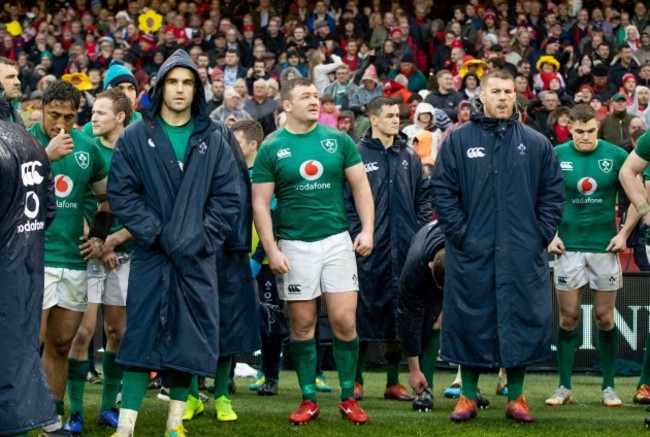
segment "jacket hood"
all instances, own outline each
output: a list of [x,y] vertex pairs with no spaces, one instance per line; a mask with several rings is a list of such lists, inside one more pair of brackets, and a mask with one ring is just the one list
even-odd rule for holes
[[177,67],[185,68],[191,71],[195,78],[195,83],[196,89],[192,103],[192,115],[195,119],[195,131],[202,131],[210,122],[208,115],[207,106],[205,98],[205,94],[202,89],[200,76],[198,70],[186,50],[178,49],[168,58],[162,64],[158,72],[156,82],[149,92],[151,104],[149,115],[151,121],[159,114],[163,99],[163,87],[166,75],[173,69]]
[[650,93],[650,89],[648,89],[648,87],[641,85],[637,85],[634,93],[632,106],[628,109],[629,114],[638,115],[639,111],[639,107],[638,96],[640,90],[645,90]]
[[433,122],[435,118],[435,111],[434,107],[430,104],[425,102],[420,102],[416,107],[414,114],[414,121],[416,124],[419,120],[419,115],[425,113],[430,113],[432,117],[431,122]]
[[471,112],[474,112],[476,108],[475,109],[475,104],[471,103],[473,102],[469,100],[461,100],[457,106],[457,116],[460,121],[461,108],[465,106],[469,106],[471,110]]

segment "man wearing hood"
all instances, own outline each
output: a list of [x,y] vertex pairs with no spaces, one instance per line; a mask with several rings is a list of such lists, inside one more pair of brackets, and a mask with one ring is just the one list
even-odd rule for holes
[[383,95],[383,86],[378,78],[376,68],[372,65],[371,65],[365,70],[361,80],[362,85],[352,97],[350,104],[349,109],[353,111],[357,116],[366,114],[366,106],[369,101],[376,97]]
[[645,123],[648,127],[650,124],[650,111],[649,106],[650,94],[650,90],[647,86],[637,85],[635,89],[634,94],[633,103],[631,107],[628,107],[627,112],[632,115],[640,117]]
[[[367,106],[371,127],[361,139],[357,147],[365,166],[375,205],[374,251],[367,257],[357,256],[359,279],[359,294],[357,310],[358,334],[361,341],[355,384],[355,398],[360,399],[363,395],[363,368],[368,342],[388,342],[386,355],[387,365],[387,380],[384,398],[410,402],[413,398],[398,381],[399,367],[402,355],[396,332],[396,306],[399,278],[411,240],[418,230],[432,219],[433,210],[428,181],[423,171],[421,162],[415,151],[407,145],[407,137],[399,132],[399,107],[392,99],[381,96],[370,101]],[[351,238],[355,239],[362,229],[361,222],[356,210],[351,190],[346,190],[346,207]],[[429,124],[433,116],[429,113]]]
[[118,141],[110,169],[108,195],[112,211],[133,236],[134,248],[128,288],[139,292],[130,294],[127,304],[127,326],[116,361],[125,367],[122,403],[116,437],[132,437],[138,412],[147,389],[150,370],[170,371],[171,385],[166,437],[185,436],[182,420],[192,375],[213,377],[219,354],[219,310],[216,259],[240,211],[240,184],[236,162],[229,142],[233,139],[224,126],[210,122],[203,92],[197,92],[200,81],[198,70],[186,52],[178,49],[162,65],[152,93],[152,109],[147,118],[130,125]]
[[446,273],[443,309],[445,316],[442,331],[442,358],[462,365],[462,394],[450,418],[453,422],[473,420],[477,412],[476,396],[479,373],[485,369],[506,368],[508,381],[508,401],[505,417],[520,422],[529,422],[533,420],[522,392],[526,365],[549,358],[550,353],[552,317],[551,288],[546,248],[553,238],[561,219],[564,197],[562,178],[557,158],[548,139],[519,122],[515,104],[514,78],[506,70],[493,70],[482,77],[480,99],[484,109],[473,114],[470,121],[451,132],[443,145],[431,180],[438,219],[446,239]]

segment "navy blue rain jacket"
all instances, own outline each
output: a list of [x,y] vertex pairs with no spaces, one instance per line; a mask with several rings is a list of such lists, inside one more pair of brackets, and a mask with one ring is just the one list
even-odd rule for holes
[[[407,137],[400,132],[390,148],[386,149],[378,139],[370,138],[370,128],[361,139],[357,147],[366,169],[375,205],[374,249],[369,257],[357,256],[359,287],[359,294],[357,308],[357,327],[359,338],[363,340],[383,341],[396,339],[395,313],[397,308],[397,300],[399,279],[411,240],[420,228],[431,221],[433,212],[431,194],[428,180],[423,171],[420,158],[415,151],[407,146]],[[361,225],[350,189],[346,186],[346,209],[350,225],[349,231],[353,240],[361,231]]]
[[452,131],[442,145],[432,179],[437,217],[446,237],[446,277],[444,289],[442,340],[442,356],[445,360],[468,366],[489,368],[522,366],[546,359],[551,353],[552,321],[551,288],[546,247],[552,239],[561,220],[564,203],[564,188],[557,158],[548,139],[518,121],[516,112],[509,120],[490,119],[480,111],[472,115],[471,121]]
[[241,209],[231,232],[228,236],[224,246],[217,258],[217,268],[219,291],[220,331],[220,354],[224,356],[251,353],[261,348],[259,332],[259,300],[250,266],[249,252],[251,251],[252,227],[252,217],[251,186],[249,170],[240,147],[233,135],[222,123],[216,122],[222,128],[225,140],[230,146],[237,163],[238,177],[241,186],[240,197]]
[[0,362],[0,435],[16,435],[53,423],[56,417],[49,384],[41,365],[39,335],[44,286],[44,249],[45,229],[53,221],[56,209],[53,181],[49,161],[43,147],[20,125],[7,121],[9,107],[4,100],[0,103],[2,114],[0,125],[0,285],[0,348],[2,355]]
[[212,123],[208,116],[204,93],[199,89],[195,94],[192,106],[195,127],[186,151],[184,170],[180,168],[170,142],[155,117],[160,111],[165,77],[174,67],[183,67],[193,72],[197,84],[201,83],[197,70],[186,51],[177,50],[161,66],[156,86],[151,90],[152,109],[148,117],[129,126],[118,140],[110,169],[108,185],[108,199],[114,213],[132,235],[135,247],[131,264],[127,302],[127,328],[116,360],[123,366],[142,369],[171,369],[204,376],[214,375],[219,351],[219,310],[216,259],[240,211],[240,185],[236,163],[223,126]]
[[444,235],[436,220],[421,229],[413,238],[400,278],[397,316],[398,332],[401,339],[403,352],[408,357],[419,356],[428,342],[431,335],[433,324],[439,315],[442,308],[443,291],[434,281],[429,264],[433,259],[437,252],[444,248]]

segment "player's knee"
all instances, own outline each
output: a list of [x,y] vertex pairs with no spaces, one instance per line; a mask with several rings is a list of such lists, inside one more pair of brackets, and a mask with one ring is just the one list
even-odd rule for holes
[[119,344],[124,334],[124,327],[117,324],[105,324],[105,332],[107,337],[107,341]]
[[308,320],[298,321],[293,320],[291,327],[292,334],[292,338],[298,340],[303,340],[313,338],[315,334],[315,323]]
[[70,351],[73,341],[74,336],[53,336],[47,335],[45,343],[45,349],[51,354],[61,357],[67,357]]
[[605,331],[613,329],[615,324],[613,315],[611,311],[604,311],[602,312],[596,312],[595,317],[596,325],[599,330],[605,330]]
[[580,311],[568,310],[562,310],[560,316],[560,324],[563,329],[567,330],[571,330],[575,329],[578,325],[580,321]]
[[344,339],[353,338],[356,333],[356,322],[355,313],[347,314],[340,315],[333,320],[331,318],[330,320],[334,334],[339,338]]

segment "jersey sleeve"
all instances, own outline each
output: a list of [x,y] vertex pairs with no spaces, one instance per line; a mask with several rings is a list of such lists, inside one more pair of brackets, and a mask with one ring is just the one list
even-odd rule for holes
[[344,169],[346,169],[362,162],[360,155],[354,142],[348,135],[342,135],[344,162]]
[[90,182],[93,183],[97,182],[107,177],[109,168],[104,158],[100,152],[97,146],[93,143],[89,143],[89,151],[93,165],[93,170]]
[[616,166],[616,170],[618,173],[622,167],[624,163],[628,156],[628,152],[623,149],[620,147],[616,147],[617,151],[617,153],[616,160],[617,158]]
[[639,139],[636,147],[634,150],[637,155],[644,160],[650,162],[650,131],[646,131]]
[[267,144],[262,146],[255,160],[253,169],[252,180],[253,183],[262,183],[275,182],[275,179],[273,169],[273,164],[270,152],[272,148]]

